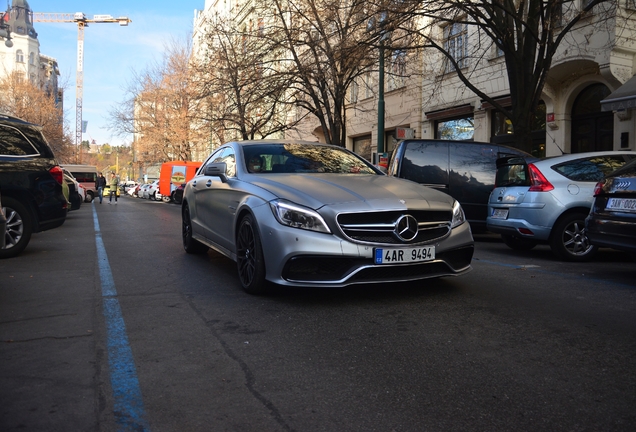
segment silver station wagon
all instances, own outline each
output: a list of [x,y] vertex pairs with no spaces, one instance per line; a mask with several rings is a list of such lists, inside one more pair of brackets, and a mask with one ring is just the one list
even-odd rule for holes
[[271,284],[304,287],[343,287],[348,285],[408,281],[462,274],[470,270],[474,247],[472,234],[461,207],[455,199],[446,194],[410,181],[387,176],[361,157],[341,147],[310,142],[264,141],[229,142],[211,154],[185,188],[182,206],[182,230],[184,250],[188,253],[206,253],[210,247],[236,262],[240,281],[246,292],[254,294],[264,293]]

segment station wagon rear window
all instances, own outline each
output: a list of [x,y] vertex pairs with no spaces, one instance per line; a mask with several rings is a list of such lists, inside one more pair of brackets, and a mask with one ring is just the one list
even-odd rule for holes
[[623,166],[626,162],[625,156],[619,155],[613,156],[609,155],[584,159],[580,159],[567,162],[551,167],[556,171],[567,178],[574,181],[578,181],[597,182],[603,179],[606,175]]

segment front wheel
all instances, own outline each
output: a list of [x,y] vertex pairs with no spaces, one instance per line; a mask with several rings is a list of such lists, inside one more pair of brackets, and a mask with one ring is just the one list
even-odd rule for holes
[[13,198],[3,197],[2,202],[3,211],[7,220],[6,232],[1,234],[5,236],[5,247],[0,250],[0,258],[7,258],[14,257],[21,253],[26,247],[30,240],[33,228],[33,223],[31,215],[23,204]]
[[93,201],[94,200],[94,196],[92,192],[87,192],[85,196],[84,202],[89,203]]
[[264,294],[267,290],[267,282],[265,278],[266,272],[261,240],[259,234],[258,229],[252,216],[248,214],[244,216],[239,225],[236,239],[237,261],[237,266],[239,278],[243,288],[248,294]]
[[182,212],[182,236],[183,246],[186,253],[193,254],[202,254],[207,252],[208,247],[198,241],[192,237],[192,224],[188,207],[184,205]]
[[586,234],[585,225],[585,219],[587,215],[582,213],[572,213],[564,216],[557,221],[552,230],[550,238],[550,246],[554,254],[566,261],[570,261],[581,262],[590,260],[596,254],[598,247],[591,244]]

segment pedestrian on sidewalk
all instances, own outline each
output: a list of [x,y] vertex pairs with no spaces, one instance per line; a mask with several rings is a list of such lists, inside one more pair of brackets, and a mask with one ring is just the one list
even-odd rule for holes
[[98,177],[96,181],[96,187],[98,194],[100,204],[102,203],[103,197],[103,193],[105,186],[106,188],[107,181],[106,183],[106,178],[104,177],[102,172],[100,172]]
[[111,173],[110,185],[109,200],[109,205],[112,201],[113,195],[115,196],[115,204],[117,204],[117,195],[119,180],[118,176],[116,175],[114,171],[112,172]]

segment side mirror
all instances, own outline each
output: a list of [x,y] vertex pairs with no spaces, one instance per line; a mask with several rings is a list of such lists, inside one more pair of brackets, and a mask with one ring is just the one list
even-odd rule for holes
[[227,164],[223,162],[217,163],[212,163],[206,166],[204,172],[205,176],[215,177],[219,177],[223,183],[226,183],[228,178],[226,174],[227,170]]

